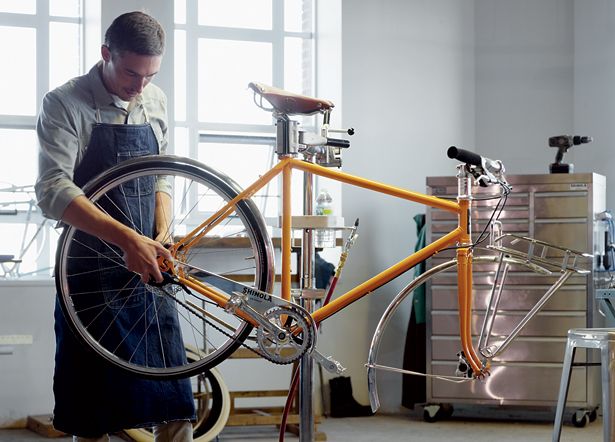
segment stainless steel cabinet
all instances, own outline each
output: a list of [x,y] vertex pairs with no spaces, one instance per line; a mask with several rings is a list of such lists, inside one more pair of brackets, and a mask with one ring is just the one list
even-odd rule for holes
[[[506,351],[494,360],[490,376],[482,382],[451,383],[431,378],[427,382],[427,402],[432,403],[472,403],[477,404],[554,406],[556,403],[567,332],[569,328],[601,326],[594,298],[594,280],[597,273],[593,270],[588,276],[575,275],[557,292]],[[513,188],[500,217],[504,232],[520,234],[572,249],[593,253],[599,248],[595,214],[605,210],[606,178],[596,174],[554,174],[550,175],[519,175],[507,176]],[[427,371],[434,374],[453,375],[457,364],[456,355],[460,348],[455,274],[451,272],[438,275],[427,286]],[[558,276],[542,276],[523,269],[514,269],[507,278],[492,339],[508,334]],[[568,401],[570,407],[596,406],[599,402],[599,372],[596,368],[574,367]],[[495,269],[495,264],[477,264],[474,271],[474,315],[472,319],[473,335],[479,334]],[[427,212],[427,240],[434,240],[456,224],[455,216],[436,209]],[[472,214],[474,241],[479,237],[497,204],[496,199],[480,201]],[[456,196],[456,181],[454,177],[429,177],[427,181],[427,193],[440,196]],[[446,251],[430,259],[428,267],[453,257],[453,251]],[[586,361],[586,353],[578,350],[576,362]],[[477,192],[485,195],[497,189],[475,188]]]

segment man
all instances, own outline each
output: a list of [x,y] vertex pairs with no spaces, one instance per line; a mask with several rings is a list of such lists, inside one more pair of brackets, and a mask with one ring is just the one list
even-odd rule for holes
[[[167,145],[166,98],[163,92],[150,82],[160,68],[164,48],[164,31],[156,20],[143,12],[130,12],[117,17],[106,32],[104,44],[101,49],[102,59],[85,75],[74,79],[47,94],[43,101],[37,125],[40,148],[39,159],[39,175],[36,185],[38,203],[45,215],[71,225],[83,232],[84,237],[89,234],[121,249],[126,267],[140,276],[141,281],[163,281],[157,262],[157,256],[171,258],[170,254],[156,238],[164,237],[164,224],[154,216],[159,207],[168,203],[170,197],[158,188],[152,203],[153,210],[142,210],[145,224],[154,225],[150,236],[142,236],[99,209],[85,197],[81,188],[88,180],[124,159],[140,155],[165,153]],[[192,441],[192,429],[189,421],[194,418],[194,403],[189,380],[169,381],[153,381],[132,377],[118,369],[104,364],[84,349],[73,337],[56,301],[55,317],[56,351],[54,381],[54,427],[74,435],[74,441],[108,440],[107,434],[126,428],[154,425],[155,441]],[[113,204],[132,204],[123,200]]]

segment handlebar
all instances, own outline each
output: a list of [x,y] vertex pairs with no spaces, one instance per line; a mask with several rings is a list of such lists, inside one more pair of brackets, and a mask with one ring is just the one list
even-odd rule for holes
[[454,146],[450,146],[447,151],[447,156],[452,159],[456,159],[464,163],[482,168],[487,171],[495,174],[504,172],[503,164],[498,160],[492,160],[488,158],[467,150],[458,148]]
[[480,183],[484,185],[488,182],[493,183],[497,183],[508,186],[504,177],[504,167],[501,161],[497,160],[492,160],[488,158],[467,150],[458,148],[454,146],[450,146],[447,151],[447,156],[452,159],[455,159],[470,166],[474,166],[477,170],[473,173]]
[[482,157],[479,155],[473,152],[455,147],[456,146],[450,146],[447,151],[447,156],[452,159],[456,159],[467,164],[478,166],[481,166],[482,162]]

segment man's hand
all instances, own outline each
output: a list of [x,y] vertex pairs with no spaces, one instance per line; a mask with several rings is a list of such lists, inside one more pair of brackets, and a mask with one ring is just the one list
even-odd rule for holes
[[129,271],[130,270],[141,275],[141,279],[143,283],[147,283],[152,279],[158,282],[162,282],[163,278],[158,263],[157,258],[161,256],[169,260],[173,259],[171,254],[161,243],[141,235],[135,233],[134,237],[124,244],[119,245],[124,252],[123,258]]
[[84,196],[78,196],[69,205],[63,215],[62,220],[67,223],[83,231],[119,247],[124,253],[123,257],[128,269],[140,275],[143,282],[148,283],[152,278],[157,282],[162,282],[163,278],[158,265],[157,257],[161,256],[169,260],[173,259],[171,253],[160,243],[137,233],[100,210]]

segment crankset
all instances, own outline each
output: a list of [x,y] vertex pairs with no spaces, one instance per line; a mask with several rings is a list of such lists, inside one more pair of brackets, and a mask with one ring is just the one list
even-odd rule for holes
[[260,350],[261,356],[277,364],[288,364],[300,358],[307,353],[312,353],[316,344],[316,325],[308,311],[298,305],[249,286],[242,284],[206,270],[191,266],[200,281],[210,285],[228,294],[230,298],[225,308],[229,313],[236,314],[240,312],[251,319],[257,326],[257,343]]

